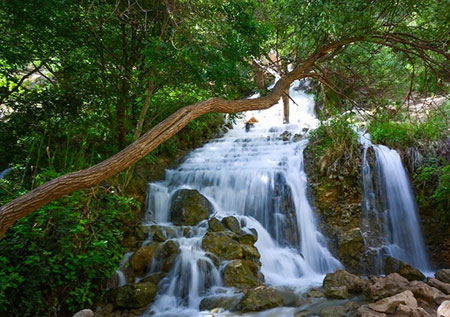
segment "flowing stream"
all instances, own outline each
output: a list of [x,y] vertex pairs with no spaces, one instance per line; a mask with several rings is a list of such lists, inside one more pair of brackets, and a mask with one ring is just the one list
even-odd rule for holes
[[[364,211],[363,226],[366,230],[366,244],[369,250],[373,252],[374,272],[379,274],[383,273],[384,258],[389,255],[412,265],[423,272],[427,272],[431,270],[419,222],[416,204],[408,177],[398,152],[383,145],[373,145],[370,140],[370,136],[366,135],[360,137],[364,146],[362,172],[364,197],[363,206]],[[376,160],[374,173],[369,163],[367,154],[370,147],[374,150]]]
[[[213,203],[217,218],[233,215],[240,221],[243,232],[256,228],[258,239],[255,245],[261,254],[261,271],[265,278],[265,285],[290,287],[300,291],[321,283],[325,274],[343,266],[328,250],[326,238],[319,232],[316,217],[307,197],[307,179],[303,163],[303,151],[309,141],[305,136],[308,129],[316,127],[318,122],[314,114],[314,103],[311,97],[291,87],[290,94],[295,103],[291,101],[291,125],[282,125],[282,102],[267,110],[244,113],[247,118],[254,116],[259,122],[247,132],[241,119],[221,138],[213,140],[190,154],[178,168],[166,171],[166,180],[149,184],[147,223],[155,222],[170,225],[169,205],[172,194],[181,188],[197,189]],[[187,237],[180,231],[175,238],[181,250],[169,274],[160,283],[155,303],[147,310],[159,316],[194,315],[198,312],[200,302],[203,297],[217,293],[233,294],[234,290],[223,287],[220,272],[201,248],[201,240],[207,229],[207,223],[201,222]]]

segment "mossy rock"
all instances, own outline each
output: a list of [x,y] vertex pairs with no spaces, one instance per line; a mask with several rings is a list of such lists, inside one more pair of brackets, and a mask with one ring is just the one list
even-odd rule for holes
[[231,232],[207,232],[203,238],[202,242],[202,246],[203,250],[211,253],[223,260],[228,260],[239,259],[243,258],[243,251],[241,246],[238,241],[236,241],[237,238],[235,234]]
[[224,285],[230,287],[234,287],[244,289],[252,288],[259,285],[263,282],[263,278],[261,273],[259,271],[259,265],[251,261],[247,260],[233,260],[228,263],[225,267],[223,271],[223,279]]
[[171,203],[170,211],[171,221],[176,225],[180,225],[191,226],[195,225],[201,221],[209,218],[209,216],[213,211],[213,206],[206,197],[201,194],[196,190],[186,189],[181,189],[176,192],[173,196]]
[[129,284],[116,289],[113,289],[110,294],[111,302],[116,308],[139,308],[147,306],[153,301],[156,295],[157,291],[157,286],[152,282],[143,282],[145,283],[133,284]]
[[243,312],[249,312],[260,311],[282,306],[283,306],[283,298],[278,294],[273,289],[266,286],[260,286],[246,292],[246,293],[239,304],[239,310]]
[[208,231],[213,232],[221,232],[226,230],[225,225],[216,218],[214,217],[212,217],[208,222]]
[[164,243],[159,245],[157,249],[154,252],[153,258],[155,262],[155,269],[165,272],[168,272],[172,266],[175,260],[178,255],[179,249],[179,245],[173,240],[168,240]]
[[241,246],[243,253],[243,258],[254,262],[259,263],[260,258],[260,254],[257,248],[251,245],[249,245],[243,244],[245,245],[241,245]]
[[155,251],[160,245],[159,243],[151,243],[149,244],[144,246],[137,250],[132,256],[130,260],[130,263],[133,270],[138,276],[143,275],[146,271],[148,267],[150,264],[152,258]]
[[220,296],[212,296],[204,298],[200,303],[200,307],[199,305],[200,310],[211,310],[217,308],[222,308],[229,311],[234,311],[237,307],[240,301],[241,297],[242,296],[222,296],[218,295]]
[[240,224],[236,217],[230,216],[226,217],[225,216],[222,220],[222,225],[223,223],[225,227],[235,233],[238,234],[241,232]]
[[257,233],[255,234],[246,233],[241,235],[240,234],[239,239],[238,237],[240,243],[249,245],[253,246],[256,243],[257,239]]

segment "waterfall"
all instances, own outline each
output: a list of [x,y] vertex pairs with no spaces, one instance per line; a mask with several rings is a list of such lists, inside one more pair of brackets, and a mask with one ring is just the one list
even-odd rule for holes
[[[318,122],[314,114],[313,98],[292,87],[290,94],[295,103],[291,102],[291,125],[282,125],[282,102],[267,110],[244,113],[247,118],[255,116],[259,122],[247,132],[241,120],[222,137],[211,141],[201,148],[194,150],[178,168],[166,171],[166,180],[149,185],[146,222],[168,223],[171,195],[181,188],[196,189],[209,199],[214,206],[217,219],[232,215],[240,221],[243,230],[257,229],[258,237],[256,246],[261,255],[261,271],[265,277],[265,283],[274,286],[288,286],[299,290],[321,284],[324,275],[343,266],[328,250],[326,238],[319,231],[316,217],[307,197],[307,179],[303,162],[303,151],[307,144],[306,131],[317,126]],[[150,309],[160,315],[174,316],[181,312],[188,313],[198,310],[200,300],[207,294],[230,291],[223,288],[219,271],[201,248],[201,240],[207,229],[207,223],[202,221],[188,238],[179,233],[173,239],[177,241],[181,250],[169,274],[161,281],[156,300]]]
[[[363,154],[362,176],[363,190],[363,202],[364,216],[362,220],[365,233],[366,246],[371,254],[374,268],[373,273],[383,273],[384,258],[389,255],[410,264],[424,272],[430,272],[430,266],[419,222],[416,204],[409,180],[399,154],[394,150],[382,145],[373,145],[370,141],[370,135],[359,135],[364,147]],[[366,154],[371,146],[374,150],[376,161],[376,174],[374,175]]]

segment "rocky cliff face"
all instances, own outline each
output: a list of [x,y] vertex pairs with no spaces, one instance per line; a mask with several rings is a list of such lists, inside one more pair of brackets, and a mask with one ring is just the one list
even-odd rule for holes
[[325,166],[316,158],[314,145],[310,145],[305,151],[305,165],[310,186],[310,198],[322,225],[321,230],[329,239],[329,244],[331,248],[345,266],[350,272],[361,273],[361,261],[364,251],[364,243],[360,226],[361,222],[362,209],[361,204],[362,199],[360,170],[361,162],[361,158],[357,156],[353,157],[351,162],[342,165],[333,163],[333,166]]

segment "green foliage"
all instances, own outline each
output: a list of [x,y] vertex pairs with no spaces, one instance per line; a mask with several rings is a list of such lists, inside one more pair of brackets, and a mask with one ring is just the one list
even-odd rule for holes
[[[117,268],[124,251],[120,244],[122,237],[121,228],[123,220],[133,216],[133,210],[139,207],[135,200],[118,196],[102,189],[98,188],[89,191],[80,191],[49,204],[19,221],[11,228],[0,242],[0,312],[21,316],[50,315],[67,315],[91,305],[100,298],[105,289],[105,284]],[[0,204],[10,200],[12,193],[17,194],[24,190],[14,185],[17,180],[8,178],[0,180]]]
[[381,115],[372,120],[368,126],[368,130],[372,137],[374,143],[382,143],[395,148],[405,148],[421,142],[430,142],[438,140],[447,135],[448,131],[448,121],[450,117],[450,103],[448,102],[436,109],[432,109],[425,119],[421,120],[417,119],[408,118],[408,114],[407,109],[400,110],[392,116],[386,115],[386,112],[382,112]]
[[358,173],[358,165],[354,163],[359,160],[359,152],[357,135],[351,126],[350,122],[346,116],[340,116],[322,123],[317,129],[312,132],[310,148],[312,148],[315,156],[315,161],[317,162],[323,176],[324,175],[333,177],[341,171],[346,170],[348,174],[353,173]]
[[436,210],[440,213],[441,217],[444,222],[450,223],[450,163],[442,158],[430,158],[423,166],[419,168],[414,175],[414,179],[424,193],[424,194],[419,197],[419,203],[428,207]]

